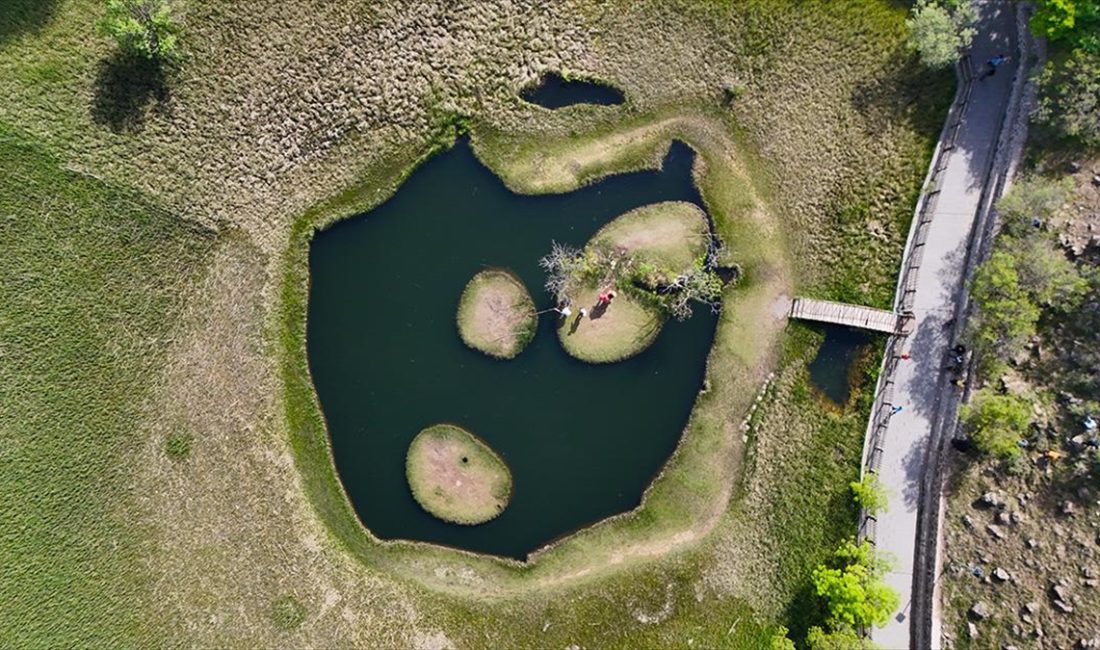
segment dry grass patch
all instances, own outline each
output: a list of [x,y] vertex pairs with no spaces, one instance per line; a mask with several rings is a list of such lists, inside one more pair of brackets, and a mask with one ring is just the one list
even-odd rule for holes
[[466,525],[474,525],[486,522],[500,515],[510,500],[512,481],[507,465],[488,445],[471,433],[457,426],[446,424],[439,424],[426,428],[415,437],[408,450],[405,473],[414,498],[428,512],[445,521]]
[[466,345],[496,358],[509,359],[519,354],[533,338],[537,324],[534,302],[521,280],[509,272],[501,269],[486,269],[476,274],[467,285],[460,299],[457,318],[459,334]]

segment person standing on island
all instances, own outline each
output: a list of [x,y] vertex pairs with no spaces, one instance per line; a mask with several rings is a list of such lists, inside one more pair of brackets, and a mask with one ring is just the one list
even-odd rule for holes
[[980,76],[979,81],[994,75],[998,67],[1007,61],[1007,57],[1002,53],[998,53],[997,55],[987,61],[987,70]]

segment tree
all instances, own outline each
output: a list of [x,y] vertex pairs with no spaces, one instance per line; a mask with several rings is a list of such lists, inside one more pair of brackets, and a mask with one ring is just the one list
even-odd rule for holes
[[888,495],[878,479],[877,474],[866,472],[860,481],[852,481],[850,485],[855,503],[861,508],[873,514],[885,510],[888,503]]
[[1047,64],[1039,78],[1040,100],[1033,117],[1062,135],[1079,142],[1087,147],[1100,147],[1100,50],[1099,44],[1095,50],[1091,52],[1083,48],[1076,49],[1060,65],[1053,62]]
[[662,291],[666,297],[664,303],[669,312],[678,320],[685,320],[691,316],[693,312],[692,302],[700,302],[707,305],[715,311],[720,300],[723,285],[721,280],[716,274],[705,267],[704,263],[700,262],[684,273],[680,275]]
[[958,58],[960,50],[969,46],[976,31],[973,26],[977,17],[976,11],[969,0],[963,0],[954,4],[950,9],[933,0],[918,0],[905,22],[910,33],[909,46],[918,53],[922,61],[928,66],[937,68],[949,66]]
[[1100,52],[1100,0],[1038,0],[1031,22],[1032,31],[1047,38],[1053,43],[1066,42],[1072,47],[1085,49],[1094,52]]
[[1021,454],[1018,442],[1026,433],[1031,420],[1031,406],[1027,400],[1017,396],[994,393],[990,388],[983,388],[975,393],[971,403],[963,406],[961,414],[965,426],[976,447],[984,453],[1007,459],[1017,458]]
[[122,51],[129,55],[156,62],[175,62],[180,58],[179,43],[180,28],[173,19],[168,0],[107,0],[105,14],[98,24],[100,32],[115,39]]
[[860,636],[854,631],[848,628],[830,631],[826,631],[820,627],[811,627],[807,635],[807,645],[810,650],[875,650],[879,647],[871,641]]
[[539,260],[539,266],[548,274],[545,286],[548,292],[560,302],[566,298],[572,284],[584,265],[584,256],[580,250],[570,246],[553,241],[550,252]]
[[1014,256],[1005,250],[995,250],[987,261],[980,265],[975,275],[971,292],[972,297],[978,309],[971,320],[969,338],[977,356],[981,372],[987,376],[996,373],[1006,358],[1016,353],[1035,333],[1040,311],[1021,284]]
[[834,555],[837,566],[833,568],[822,565],[813,570],[812,578],[817,594],[824,598],[829,614],[828,623],[835,630],[857,628],[861,626],[884,624],[899,604],[899,596],[881,579],[889,569],[889,562],[878,556],[868,542],[858,545],[850,541],[839,548]]
[[1073,311],[1079,306],[1088,289],[1088,282],[1080,273],[1077,268],[1053,242],[1041,233],[1033,232],[1024,237],[1005,237],[1005,247],[1014,260],[1020,288],[1028,294],[1032,302],[1064,312]]

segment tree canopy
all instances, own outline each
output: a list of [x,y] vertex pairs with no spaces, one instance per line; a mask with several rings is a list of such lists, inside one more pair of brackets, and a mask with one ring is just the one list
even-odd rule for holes
[[906,25],[910,32],[909,47],[918,52],[922,62],[931,67],[945,67],[952,64],[958,58],[960,50],[969,46],[976,31],[973,26],[977,16],[974,6],[967,0],[956,1],[949,7],[933,0],[918,0],[906,21]]
[[101,32],[115,40],[124,53],[157,62],[174,62],[180,58],[179,41],[180,26],[174,21],[168,0],[107,0],[105,13],[98,25]]
[[1026,433],[1031,420],[1031,405],[1026,399],[1012,395],[994,393],[989,387],[976,392],[971,403],[963,406],[961,414],[967,430],[976,447],[984,453],[1008,459],[1014,458],[1020,455],[1020,448],[1018,442]]
[[889,569],[889,562],[878,556],[868,542],[859,545],[848,541],[834,553],[836,567],[819,566],[814,570],[812,578],[817,594],[823,598],[829,613],[828,622],[834,630],[853,629],[863,626],[885,624],[889,616],[899,605],[899,596],[881,579]]

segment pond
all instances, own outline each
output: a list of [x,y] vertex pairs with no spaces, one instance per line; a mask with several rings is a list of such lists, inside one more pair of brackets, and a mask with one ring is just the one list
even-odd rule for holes
[[[423,164],[382,206],[317,233],[310,248],[311,282],[307,334],[310,368],[330,434],[337,471],[360,519],[377,537],[419,540],[520,559],[544,544],[588,524],[638,506],[643,491],[677,445],[701,384],[717,318],[704,307],[686,322],[669,322],[652,347],[626,362],[596,367],[570,358],[560,347],[550,315],[541,316],[535,339],[515,360],[498,361],[464,346],[456,330],[456,308],[465,284],[485,267],[508,267],[526,284],[540,310],[552,306],[538,261],[554,240],[580,247],[606,222],[630,209],[663,200],[701,201],[691,179],[692,151],[685,144],[673,143],[662,170],[617,175],[569,194],[531,197],[513,194],[475,158],[467,142],[461,140],[453,149]],[[440,422],[455,423],[485,440],[509,465],[514,479],[512,500],[500,517],[479,526],[451,525],[432,517],[416,505],[405,479],[405,456],[410,443],[421,429]]]
[[850,398],[853,381],[852,373],[856,363],[865,350],[872,344],[875,338],[873,334],[857,329],[835,325],[823,326],[825,338],[815,358],[809,365],[811,382],[830,401],[839,406],[846,405]]
[[614,87],[586,80],[566,79],[555,73],[545,74],[537,85],[527,87],[521,91],[520,95],[523,100],[550,109],[555,109],[577,104],[616,105],[624,102],[624,94]]

